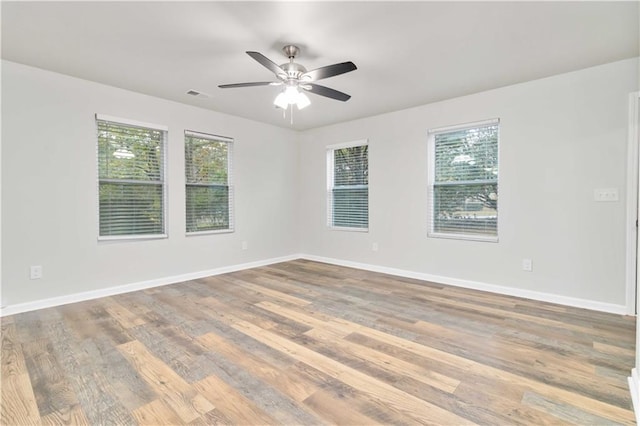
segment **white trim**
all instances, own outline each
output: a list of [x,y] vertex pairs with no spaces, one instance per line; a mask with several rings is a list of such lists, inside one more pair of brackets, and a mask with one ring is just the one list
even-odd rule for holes
[[184,129],[185,136],[190,136],[210,140],[225,142],[229,143],[234,142],[234,139],[229,137],[211,134],[200,132]]
[[[0,242],[5,240],[2,239],[2,224],[3,222],[1,218],[2,214],[2,198],[0,195]],[[1,175],[2,177],[2,145],[0,142],[0,193],[1,191],[2,185],[1,181],[2,181]],[[2,285],[2,275],[0,272],[0,310],[2,307],[3,302],[2,293],[2,289],[4,288]],[[2,244],[0,244],[0,270],[2,263]],[[0,61],[0,75],[2,75],[2,61]],[[2,135],[2,124],[0,119],[0,135]],[[0,95],[0,112],[2,109],[2,101]],[[2,9],[0,6],[0,22],[1,20],[1,14],[2,16],[1,9]]]
[[437,238],[472,241],[485,242],[489,242],[498,243],[499,241],[498,236],[488,236],[468,234],[458,234],[444,233],[432,232],[427,234],[428,237]]
[[169,128],[165,125],[161,125],[152,123],[143,122],[135,120],[130,119],[122,118],[101,114],[96,113],[95,116],[96,120],[106,121],[111,122],[118,124],[131,125],[131,126],[147,128],[168,132]]
[[202,231],[186,232],[185,235],[186,237],[207,235],[224,234],[236,232],[232,229],[221,229],[219,230],[212,230]]
[[78,293],[7,306],[0,310],[0,317],[31,311],[63,305],[110,296],[156,287],[233,272],[298,259],[302,256],[294,254],[292,255],[221,267],[213,269],[161,278],[128,284],[102,289]]
[[142,240],[163,239],[168,238],[168,234],[164,233],[165,234],[146,234],[124,235],[100,236],[99,235],[97,239],[99,242],[112,241]]
[[473,122],[447,126],[431,129],[428,130],[428,134],[431,135],[453,131],[460,130],[468,129],[478,127],[491,125],[500,123],[500,118],[494,118],[485,120]]
[[428,203],[427,212],[427,238],[434,232],[434,208],[433,204],[434,196],[435,168],[435,136],[429,132],[427,134],[427,205]]
[[168,239],[169,230],[168,232],[169,222],[169,195],[168,166],[169,168],[168,159],[169,159],[168,150],[169,137],[167,128],[167,130],[163,132],[162,139],[162,171],[161,169],[162,177],[162,186],[163,194],[162,207],[163,221],[162,226],[163,234],[166,234]]
[[365,232],[365,233],[369,231],[369,227],[364,228],[350,227],[345,227],[335,226],[329,225],[329,230],[334,231],[338,231],[359,232]]
[[435,275],[381,266],[319,256],[306,254],[302,254],[300,258],[308,260],[348,267],[426,281],[499,294],[524,298],[534,300],[587,309],[623,315],[626,315],[626,307],[622,305],[613,304],[546,293],[501,286],[493,284]]
[[364,139],[354,141],[335,144],[326,146],[327,151],[328,150],[333,150],[347,148],[362,146],[367,146],[368,144],[368,139],[366,138]]
[[625,306],[520,289],[506,287],[480,282],[441,276],[393,268],[307,254],[293,254],[291,255],[228,266],[186,274],[172,276],[107,288],[7,306],[0,309],[0,317],[99,298],[182,282],[227,273],[283,262],[302,259],[382,273],[465,288],[553,303],[587,309],[624,315],[627,311]]
[[236,181],[234,166],[235,151],[236,147],[234,140],[227,142],[227,179],[228,191],[229,227],[229,231],[234,232],[236,223],[235,216],[235,179]]
[[640,424],[640,396],[638,386],[640,384],[636,368],[631,369],[631,375],[632,376],[628,377],[628,382],[630,391],[637,424]]
[[637,241],[637,232],[636,221],[638,218],[638,165],[639,160],[638,153],[639,136],[638,122],[640,110],[640,92],[634,92],[629,94],[629,123],[627,157],[627,186],[626,209],[626,259],[625,263],[626,275],[626,296],[627,314],[632,315],[636,314],[637,309],[636,304],[636,285]]
[[334,155],[332,149],[327,148],[326,151],[326,218],[326,223],[328,228],[333,228],[333,200],[332,191],[334,176]]

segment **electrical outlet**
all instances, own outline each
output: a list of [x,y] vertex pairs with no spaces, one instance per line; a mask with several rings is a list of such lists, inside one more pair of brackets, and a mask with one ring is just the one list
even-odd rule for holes
[[377,252],[379,250],[379,246],[377,242],[373,242],[375,243],[372,243],[372,251]]
[[30,266],[30,279],[34,280],[37,279],[41,279],[43,275],[42,266],[40,265],[33,265],[35,266]]
[[242,246],[242,250],[246,250],[248,249],[248,245],[247,241],[242,241],[241,248]]
[[618,189],[616,188],[598,188],[594,190],[594,201],[601,202],[616,202],[619,200]]
[[531,272],[532,270],[532,260],[530,259],[523,259],[522,262],[522,269],[525,271]]

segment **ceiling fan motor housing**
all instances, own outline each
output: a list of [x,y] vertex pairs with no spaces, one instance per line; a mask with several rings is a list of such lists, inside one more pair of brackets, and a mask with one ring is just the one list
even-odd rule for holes
[[288,79],[299,79],[301,75],[307,72],[306,68],[299,64],[292,62],[283,64],[280,66],[287,74]]
[[285,55],[289,58],[289,62],[281,65],[280,67],[287,73],[287,77],[289,80],[293,79],[297,80],[303,74],[307,71],[305,67],[294,62],[294,58],[299,54],[300,50],[297,46],[293,45],[285,45],[282,50]]

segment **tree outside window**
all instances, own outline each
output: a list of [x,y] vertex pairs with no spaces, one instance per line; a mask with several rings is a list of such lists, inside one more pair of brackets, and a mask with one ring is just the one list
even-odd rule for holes
[[431,132],[432,175],[430,186],[432,207],[431,236],[462,235],[493,238],[497,237],[498,207],[498,145],[499,123],[493,122],[468,125],[463,127]]
[[97,119],[98,135],[99,215],[99,237],[163,235],[165,231],[164,212],[164,151],[165,131],[157,129],[125,124]]
[[349,228],[363,230],[368,229],[368,144],[359,142],[351,146],[337,147],[328,149],[329,187],[327,202],[329,206],[328,217],[328,223],[330,227],[339,228]]
[[186,184],[186,233],[232,230],[232,192],[230,182],[231,148],[232,141],[220,137],[192,132],[185,132],[185,162]]

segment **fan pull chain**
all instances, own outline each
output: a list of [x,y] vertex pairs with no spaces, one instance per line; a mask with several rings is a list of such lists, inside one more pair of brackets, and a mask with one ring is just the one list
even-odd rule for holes
[[[292,127],[294,123],[293,116],[293,110],[294,112],[293,104],[291,104],[287,107],[290,108],[290,124]],[[286,119],[286,115],[287,109],[285,108],[286,109],[282,109],[283,115],[283,119]]]

